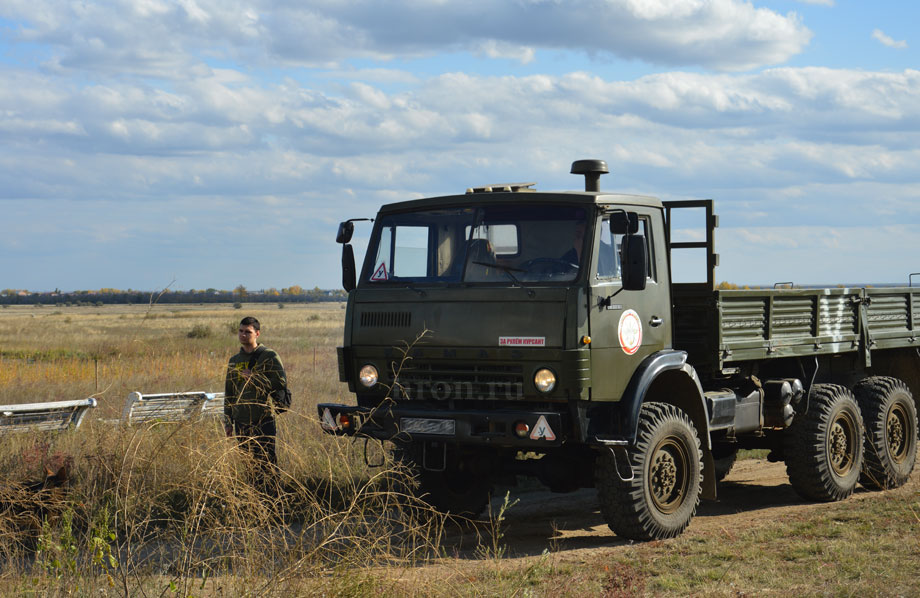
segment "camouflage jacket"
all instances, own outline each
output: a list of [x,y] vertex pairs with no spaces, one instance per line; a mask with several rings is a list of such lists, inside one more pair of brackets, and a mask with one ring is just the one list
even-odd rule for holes
[[251,373],[248,368],[252,353],[247,353],[242,349],[229,360],[225,384],[225,415],[235,422],[250,424],[257,423],[271,417],[272,413],[271,396],[286,387],[286,375],[280,358],[276,352],[259,344],[255,351],[256,358]]

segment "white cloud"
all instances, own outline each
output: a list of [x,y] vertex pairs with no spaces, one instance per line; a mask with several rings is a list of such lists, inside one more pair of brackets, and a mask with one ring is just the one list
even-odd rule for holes
[[892,38],[879,29],[875,28],[872,33],[872,37],[884,45],[888,47],[899,49],[906,49],[908,46],[907,42],[903,40],[897,41]]
[[368,68],[364,69],[344,69],[328,70],[318,73],[317,77],[328,80],[358,80],[372,83],[387,84],[399,84],[416,85],[420,83],[419,77],[412,73],[404,70],[381,68]]
[[785,15],[738,0],[605,0],[572,0],[564,3],[548,0],[477,0],[433,3],[420,0],[352,0],[348,2],[280,3],[269,0],[185,0],[174,2],[119,0],[62,5],[54,0],[10,0],[0,14],[25,22],[20,39],[55,48],[48,68],[140,73],[169,79],[187,77],[197,64],[193,56],[222,58],[263,65],[336,65],[346,59],[363,58],[423,57],[446,51],[468,52],[529,63],[539,48],[571,50],[592,56],[609,55],[667,65],[698,65],[715,70],[744,70],[783,62],[806,47],[812,35],[794,12]]
[[[388,181],[406,189],[417,186],[415,177],[437,172],[437,165],[405,170],[391,164],[414,160],[416,151],[439,156],[445,163],[490,154],[497,181],[521,148],[550,149],[549,158],[600,152],[620,171],[655,172],[656,181],[719,181],[732,186],[743,180],[773,187],[797,178],[863,180],[912,177],[920,134],[920,71],[886,73],[810,68],[785,68],[738,76],[670,72],[629,81],[611,81],[580,72],[561,76],[480,77],[459,73],[441,74],[394,92],[358,80],[327,90],[312,89],[289,79],[270,85],[228,70],[160,89],[120,79],[79,89],[61,86],[55,74],[17,74],[7,78],[13,85],[0,90],[0,127],[7,150],[0,153],[10,173],[33,173],[42,183],[13,175],[0,193],[7,197],[49,193],[60,183],[79,193],[97,192],[76,183],[92,176],[104,181],[109,172],[157,170],[156,175],[124,181],[120,191],[125,198],[144,196],[169,184],[182,194],[187,180],[206,190],[233,188],[244,194],[251,185],[248,168],[271,173],[272,185],[297,186],[305,162],[321,169],[331,158],[365,156],[387,161]],[[52,168],[41,176],[32,164],[69,160],[78,168]],[[374,180],[360,176],[361,185],[373,186]]]
[[522,46],[504,43],[493,40],[486,40],[480,45],[478,53],[483,54],[491,58],[505,58],[518,61],[522,64],[527,64],[533,61],[535,54],[535,49],[532,47]]

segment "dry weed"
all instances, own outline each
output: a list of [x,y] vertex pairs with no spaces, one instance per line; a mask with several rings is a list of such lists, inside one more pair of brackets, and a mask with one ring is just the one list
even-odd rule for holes
[[[7,492],[6,504],[10,509],[37,512],[27,527],[4,517],[0,526],[0,559],[7,574],[0,584],[0,592],[71,595],[75,588],[122,595],[295,595],[305,591],[304,580],[333,571],[376,564],[413,562],[434,555],[444,522],[405,490],[412,482],[389,457],[384,467],[370,469],[352,440],[326,437],[318,425],[315,406],[318,401],[346,401],[347,390],[338,382],[335,348],[341,335],[342,312],[337,305],[250,312],[263,320],[263,340],[282,355],[295,399],[293,409],[279,418],[279,468],[268,484],[257,481],[252,464],[214,420],[178,424],[164,423],[128,428],[114,424],[130,391],[222,390],[226,359],[238,346],[229,331],[241,313],[228,308],[128,310],[108,307],[73,313],[6,311],[0,319],[0,403],[34,402],[96,396],[101,404],[76,432],[23,434],[0,438],[0,484],[13,487],[58,462],[70,464],[69,482],[52,510]],[[193,329],[221,331],[210,335],[188,335]]]

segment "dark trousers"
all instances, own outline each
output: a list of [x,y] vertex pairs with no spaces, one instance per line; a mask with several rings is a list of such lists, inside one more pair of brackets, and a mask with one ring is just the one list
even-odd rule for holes
[[277,464],[276,447],[276,424],[273,416],[257,422],[249,423],[234,422],[234,428],[240,447],[248,452],[255,461],[259,472],[260,481],[265,482],[274,471]]

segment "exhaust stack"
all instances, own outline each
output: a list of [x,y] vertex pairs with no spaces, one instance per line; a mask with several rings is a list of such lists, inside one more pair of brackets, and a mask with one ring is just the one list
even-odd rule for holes
[[576,160],[572,164],[570,174],[584,175],[585,179],[585,192],[600,192],[599,180],[601,175],[609,173],[608,167],[606,161],[593,159]]

